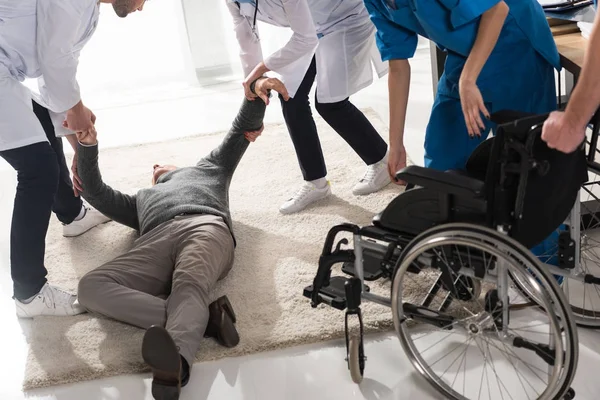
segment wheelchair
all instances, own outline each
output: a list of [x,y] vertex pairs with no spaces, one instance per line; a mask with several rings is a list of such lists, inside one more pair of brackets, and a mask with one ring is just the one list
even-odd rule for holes
[[[331,228],[326,238],[313,284],[304,289],[304,296],[310,298],[312,308],[325,304],[345,312],[346,354],[351,377],[356,384],[362,381],[366,362],[363,341],[362,301],[369,301],[391,308],[394,327],[404,351],[417,371],[446,399],[572,399],[576,395],[571,387],[578,361],[577,322],[593,320],[584,309],[575,313],[558,281],[564,275],[595,287],[600,281],[575,266],[580,244],[579,205],[579,191],[589,178],[584,150],[564,154],[548,148],[541,139],[541,127],[548,115],[528,115],[506,111],[491,116],[497,126],[494,137],[481,143],[470,157],[464,170],[441,172],[412,165],[400,171],[396,177],[408,183],[408,187],[365,227],[344,223]],[[555,231],[558,237],[552,264],[543,265],[542,254],[534,255],[529,249],[549,239]],[[382,280],[391,282],[389,297],[372,293],[365,282]],[[343,275],[332,276],[332,268],[339,264]],[[350,325],[351,318],[358,322],[358,327]]]

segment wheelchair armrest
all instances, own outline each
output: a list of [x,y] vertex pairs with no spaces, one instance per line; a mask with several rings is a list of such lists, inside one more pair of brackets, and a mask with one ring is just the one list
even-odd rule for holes
[[397,172],[397,178],[411,184],[439,191],[444,193],[467,197],[478,197],[482,195],[484,190],[484,182],[467,176],[445,172],[417,166],[409,166]]

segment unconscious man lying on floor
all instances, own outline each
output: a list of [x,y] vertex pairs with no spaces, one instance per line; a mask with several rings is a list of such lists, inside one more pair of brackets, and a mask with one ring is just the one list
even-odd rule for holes
[[[218,280],[226,276],[233,264],[235,241],[233,234],[229,207],[228,192],[233,173],[251,141],[261,134],[265,107],[264,100],[258,99],[252,101],[244,100],[240,110],[223,142],[207,156],[191,167],[154,166],[153,185],[131,196],[112,189],[103,182],[98,164],[98,148],[95,131],[78,134],[79,144],[78,170],[83,183],[84,195],[91,205],[115,221],[140,231],[140,236],[131,250],[84,276],[79,283],[79,301],[88,310],[147,330],[142,345],[142,356],[154,372],[152,391],[155,399],[178,399],[180,388],[189,380],[189,372],[204,335],[214,337],[223,345],[230,347],[238,344],[239,338],[234,325],[235,316],[227,297],[222,297],[209,306],[211,290]],[[256,83],[256,92],[283,90],[281,81],[270,78],[261,78]]]

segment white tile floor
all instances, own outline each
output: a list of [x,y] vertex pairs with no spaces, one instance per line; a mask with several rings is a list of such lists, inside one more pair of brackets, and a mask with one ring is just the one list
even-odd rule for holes
[[[439,398],[417,374],[403,354],[397,339],[391,335],[377,335],[368,337],[366,351],[369,358],[365,380],[360,387],[351,383],[344,359],[343,343],[338,341],[195,365],[190,385],[183,391],[182,400],[233,400],[357,399],[428,399]],[[192,134],[213,132],[227,128],[238,107],[241,93],[238,84],[225,83],[206,88],[171,87],[144,93],[134,92],[121,94],[118,102],[100,98],[90,99],[89,105],[97,114],[100,139],[104,147],[174,138]],[[0,289],[0,319],[2,323],[0,346],[0,399],[5,400],[134,400],[151,399],[149,375],[126,376],[38,390],[24,393],[20,390],[27,349],[21,326],[14,315],[9,272],[9,227],[15,178],[11,169],[0,163]],[[419,53],[413,64],[413,75],[406,136],[409,155],[418,163],[422,163],[423,134],[432,100],[428,49]],[[600,337],[596,332],[580,330],[580,364],[575,384],[578,399],[596,399],[600,386],[595,369],[600,363]],[[352,99],[358,107],[373,107],[384,120],[388,121],[386,80],[381,80]],[[282,121],[278,105],[268,107],[266,122]]]

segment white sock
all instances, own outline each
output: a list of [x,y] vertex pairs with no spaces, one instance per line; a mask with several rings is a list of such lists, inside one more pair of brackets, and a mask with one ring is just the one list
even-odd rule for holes
[[327,181],[326,177],[322,177],[324,178],[317,179],[309,182],[316,186],[318,189],[322,189],[326,187],[327,185]]
[[86,210],[85,206],[82,205],[82,206],[81,210],[79,214],[74,220],[74,221],[78,221],[82,219],[83,219],[86,214]]

